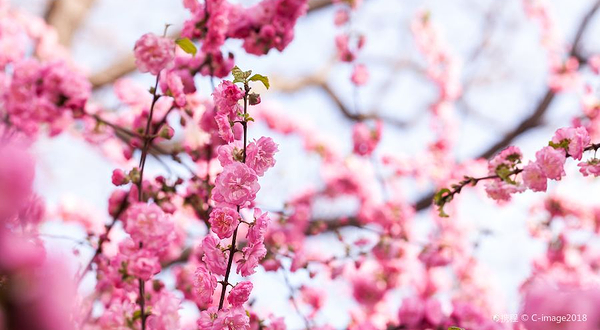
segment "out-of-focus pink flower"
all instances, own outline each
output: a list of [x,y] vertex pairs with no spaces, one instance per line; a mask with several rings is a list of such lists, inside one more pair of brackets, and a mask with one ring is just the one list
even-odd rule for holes
[[354,66],[351,78],[351,81],[357,86],[362,86],[366,84],[368,82],[369,78],[369,72],[365,65],[361,64],[358,64]]
[[166,68],[173,60],[175,56],[175,43],[170,39],[165,37],[161,37],[151,33],[147,33],[135,42],[134,52],[136,65],[141,73],[149,72],[154,75],[158,75],[160,71]]
[[353,138],[354,153],[363,156],[367,156],[371,154],[375,149],[380,141],[383,127],[383,124],[377,120],[375,129],[369,128],[365,123],[361,122],[354,125],[353,129],[352,140]]
[[594,158],[586,162],[582,162],[578,163],[579,171],[585,176],[591,175],[596,177],[600,176],[600,159],[596,158]]

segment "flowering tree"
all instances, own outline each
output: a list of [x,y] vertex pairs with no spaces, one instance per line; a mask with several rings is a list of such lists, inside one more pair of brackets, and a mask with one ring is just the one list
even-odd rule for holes
[[[138,35],[124,58],[95,74],[86,75],[68,47],[94,0],[54,0],[41,18],[14,4],[0,0],[0,329],[198,329],[202,330],[295,329],[599,329],[600,285],[599,261],[600,205],[584,202],[600,174],[600,100],[599,93],[600,57],[586,44],[600,1],[586,1],[576,21],[573,40],[564,41],[551,3],[543,0],[509,1],[525,23],[535,28],[536,47],[546,61],[541,80],[546,91],[531,113],[510,129],[478,155],[462,155],[461,131],[472,117],[485,121],[485,116],[469,107],[469,98],[488,73],[477,77],[477,59],[491,56],[495,26],[505,1],[490,2],[480,40],[466,59],[447,40],[437,12],[421,6],[407,10],[406,28],[414,55],[389,62],[366,42],[384,41],[385,49],[391,48],[383,27],[380,37],[362,31],[361,17],[371,17],[379,1],[389,10],[389,1],[261,0],[250,5],[221,0],[183,0],[186,16],[172,26]],[[521,198],[531,205],[518,219],[527,229],[526,239],[543,247],[520,282],[516,301],[505,303],[497,292],[505,289],[490,277],[486,257],[477,250],[491,234],[477,225],[468,209],[476,209],[485,218]],[[111,166],[111,179],[70,178],[69,185],[93,188],[110,185],[105,211],[84,203],[50,202],[34,183],[46,174],[36,164],[40,144],[66,136],[101,156]],[[329,12],[327,22],[333,21],[335,36],[326,41],[336,51],[321,73],[283,78],[275,72],[252,72],[246,63],[254,61],[267,69],[281,54],[294,53],[294,32],[313,23],[308,19],[320,10]],[[417,121],[399,116],[396,102],[391,113],[382,108],[388,89],[394,89],[402,71],[410,71],[422,81],[410,90],[416,100],[420,89],[431,91],[417,108]],[[270,99],[312,88],[325,97],[339,114],[332,125],[325,125],[320,109],[314,122],[290,110],[294,102],[274,103]],[[552,104],[559,98],[576,100],[556,124],[546,122]],[[292,185],[285,180],[312,166],[318,174],[315,181]],[[368,111],[358,95],[379,83],[372,112]],[[274,274],[280,274],[287,306],[274,303]],[[551,134],[527,138],[522,148],[512,145],[528,132],[545,125]],[[71,253],[57,253],[56,239],[66,239],[76,246]],[[346,133],[346,145],[326,133],[340,126]],[[567,198],[557,192],[572,181],[578,185]],[[333,308],[337,318],[326,313],[328,301],[347,302]],[[337,67],[346,70],[331,83],[327,75]],[[401,135],[414,127],[419,137]],[[393,73],[387,80],[377,65]],[[139,80],[125,77],[135,71]],[[62,235],[48,233],[51,226]],[[141,82],[151,76],[151,86]]]

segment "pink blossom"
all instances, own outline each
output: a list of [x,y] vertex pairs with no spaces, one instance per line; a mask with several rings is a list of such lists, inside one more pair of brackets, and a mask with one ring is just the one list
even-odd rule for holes
[[223,202],[232,205],[237,205],[242,206],[254,200],[259,189],[258,178],[254,171],[244,164],[243,163],[235,162],[224,167],[223,172],[218,175],[215,182],[215,187],[213,191],[213,199],[217,202]]
[[274,155],[278,150],[278,145],[274,143],[272,139],[268,137],[261,137],[258,141],[252,142],[247,146],[247,155],[246,162],[249,167],[255,171],[258,176],[263,176],[267,170],[275,165]]
[[[175,104],[179,107],[185,107],[187,99],[186,98],[185,86],[183,80],[182,75],[189,79],[193,79],[190,74],[187,70],[176,70],[170,71],[166,74],[161,75],[160,80],[160,86],[163,92],[169,94],[174,98]],[[192,85],[193,87],[193,80]]]
[[351,78],[351,81],[357,86],[362,86],[364,85],[368,82],[369,78],[369,72],[364,64],[358,64],[354,66]]
[[209,234],[203,239],[202,244],[202,249],[205,253],[202,259],[206,264],[207,268],[213,273],[224,276],[227,268],[227,259],[228,253],[224,253],[220,248],[218,238],[212,234]]
[[239,215],[237,211],[231,208],[227,207],[217,207],[212,210],[210,215],[209,220],[211,226],[211,230],[216,233],[218,237],[222,239],[230,237],[233,233],[239,223]]
[[207,305],[211,304],[213,299],[213,295],[215,290],[217,286],[217,280],[215,276],[209,272],[207,268],[203,264],[196,269],[194,276],[194,286],[197,296],[199,297],[200,303]]
[[228,118],[227,115],[222,114],[218,114],[214,116],[214,120],[217,122],[219,136],[226,142],[229,143],[233,142],[235,138],[233,133],[232,131],[232,127]]
[[540,167],[537,163],[530,162],[528,165],[523,168],[522,176],[523,180],[525,186],[531,190],[540,192],[541,191],[545,192],[547,188],[547,178]]
[[554,180],[560,180],[563,175],[565,175],[564,169],[564,165],[566,160],[565,151],[561,149],[555,149],[549,146],[547,146],[536,152],[536,163],[540,168],[543,174],[548,178]]
[[240,110],[241,110],[238,103],[244,96],[244,92],[238,87],[230,81],[225,80],[216,88],[212,94],[214,103],[217,108],[218,113],[222,114],[226,114],[230,119],[235,117]]
[[235,162],[242,162],[243,158],[243,147],[241,142],[237,141],[236,142],[224,145],[219,146],[217,149],[217,157],[222,167],[224,167]]
[[[197,323],[199,330],[209,330],[222,329],[222,327],[217,327],[215,321],[218,316],[218,310],[216,306],[212,306],[205,310],[200,312],[200,316]],[[227,330],[229,329],[224,329]]]
[[145,249],[142,249],[137,252],[133,254],[130,258],[128,269],[131,275],[144,281],[148,281],[151,277],[161,271],[161,266],[158,257],[153,253]]
[[136,65],[141,73],[149,72],[154,75],[158,75],[160,71],[166,68],[173,61],[175,54],[175,44],[171,39],[164,37],[160,37],[151,33],[146,33],[135,42],[134,52]]
[[248,231],[247,237],[249,245],[255,245],[263,242],[267,229],[271,220],[269,217],[267,212],[261,214],[261,210],[258,208],[254,208],[254,215],[255,221],[250,227]]
[[118,169],[113,170],[113,171],[111,179],[113,184],[116,186],[118,186],[126,184],[130,181],[129,180],[123,171],[119,169]]
[[425,315],[425,302],[419,297],[412,296],[404,299],[398,313],[400,324],[410,329],[419,327]]
[[301,286],[300,292],[302,299],[305,303],[311,306],[313,310],[310,316],[314,316],[322,307],[325,301],[325,296],[324,291],[314,288],[306,286]]
[[32,194],[33,182],[35,171],[33,159],[27,150],[27,146],[19,141],[8,141],[0,138],[0,159],[11,161],[0,161],[0,223],[3,223],[10,218],[15,216],[18,211],[28,202],[28,197]]
[[237,271],[240,275],[245,276],[251,275],[255,273],[255,269],[258,265],[261,259],[265,257],[267,251],[265,247],[262,243],[245,247],[243,250],[244,258],[239,260],[238,259]]
[[150,315],[147,319],[147,325],[149,330],[166,330],[181,329],[180,324],[179,310],[180,308],[180,300],[171,292],[167,290],[160,290],[159,292],[153,295],[150,304],[152,313]]
[[213,330],[250,330],[249,322],[249,318],[244,308],[242,307],[232,307],[223,309],[218,312],[218,316],[214,323]]
[[586,162],[582,162],[578,163],[579,171],[585,176],[592,175],[596,177],[600,176],[600,159],[596,158],[594,158]]
[[148,204],[139,202],[130,206],[127,211],[125,221],[125,230],[129,233],[131,237],[137,244],[141,243],[145,249],[153,250],[157,252],[163,252],[174,239],[174,225],[169,216],[165,214],[159,206],[155,204]]
[[384,296],[386,292],[385,282],[384,284],[381,280],[364,275],[359,275],[352,279],[352,292],[353,296],[357,302],[371,308],[380,301]]
[[375,129],[370,129],[365,123],[361,122],[354,125],[352,137],[354,145],[354,153],[363,156],[368,156],[374,151],[378,144],[381,138],[382,130],[383,126],[381,122],[377,120]]
[[577,160],[581,160],[584,148],[588,146],[590,142],[590,138],[587,131],[584,127],[580,127],[574,128],[571,127],[567,128],[561,128],[556,131],[551,141],[556,144],[560,144],[565,140],[567,144],[565,151],[572,157]]
[[248,300],[251,292],[253,288],[253,284],[248,281],[244,281],[238,283],[230,292],[227,298],[228,302],[234,307],[241,306]]

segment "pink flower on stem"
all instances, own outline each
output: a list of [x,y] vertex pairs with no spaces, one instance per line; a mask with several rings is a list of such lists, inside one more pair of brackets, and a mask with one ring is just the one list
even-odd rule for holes
[[242,206],[254,200],[260,187],[256,173],[245,164],[237,162],[225,166],[223,172],[218,175],[215,181],[215,187],[213,191],[213,199],[217,202],[223,202],[232,205]]
[[581,160],[584,149],[589,145],[591,140],[589,135],[587,131],[584,127],[580,127],[574,128],[571,127],[567,128],[561,128],[556,131],[552,139],[552,142],[559,145],[564,142],[566,145],[565,151],[572,157],[577,160]]
[[115,169],[112,174],[112,183],[116,186],[118,186],[126,184],[130,181],[129,180],[123,171],[119,169]]
[[261,214],[261,210],[258,208],[254,208],[254,215],[255,221],[250,227],[247,234],[248,243],[251,245],[255,245],[264,242],[264,236],[271,220],[270,219],[267,212]]
[[214,322],[213,330],[250,330],[249,320],[250,321],[245,309],[242,307],[233,307],[231,308],[226,308],[219,311],[217,318]]
[[147,281],[154,275],[161,271],[161,266],[158,257],[153,253],[145,249],[141,249],[130,257],[130,260],[128,268],[130,274],[145,281]]
[[547,188],[547,178],[538,164],[530,162],[528,165],[523,168],[522,176],[524,184],[526,187],[534,191],[545,192]]
[[560,180],[565,173],[564,166],[566,159],[565,151],[562,149],[555,149],[549,146],[547,146],[536,152],[536,162],[545,176],[550,179],[555,180]]
[[227,115],[230,118],[235,117],[240,109],[238,102],[244,97],[244,92],[238,87],[230,81],[225,80],[216,88],[212,94],[214,103],[217,109],[218,113]]
[[351,78],[351,81],[357,86],[362,86],[364,85],[368,82],[369,78],[369,72],[364,64],[358,64],[354,66]]
[[377,120],[375,129],[370,129],[365,123],[361,122],[357,123],[353,128],[353,132],[352,137],[354,145],[354,153],[362,156],[366,156],[370,155],[374,151],[378,144],[381,138],[382,130],[383,126],[381,122]]
[[167,67],[173,60],[175,56],[175,43],[170,39],[165,37],[161,37],[151,33],[147,33],[137,40],[134,48],[135,62],[140,72],[144,73],[149,72],[154,75],[158,75],[160,71]]
[[143,248],[157,252],[163,252],[166,248],[174,239],[174,225],[169,216],[165,214],[161,208],[155,204],[140,203],[132,204],[127,210],[125,222],[125,230],[129,233],[131,237],[137,244],[142,243]]
[[221,114],[217,114],[214,118],[217,124],[218,128],[218,133],[219,135],[225,142],[230,143],[234,141],[235,137],[234,138],[234,134],[232,131],[232,127],[228,118],[227,115]]
[[211,226],[211,230],[216,233],[219,238],[224,239],[230,237],[233,233],[239,223],[239,215],[237,211],[231,208],[227,207],[217,207],[212,210],[209,218],[209,222]]
[[228,252],[223,252],[220,247],[218,238],[213,235],[214,234],[209,234],[203,239],[202,244],[202,250],[204,251],[204,255],[202,259],[206,264],[207,268],[213,273],[219,275],[225,275],[227,267],[227,262]]
[[243,158],[243,147],[241,142],[237,141],[226,145],[222,145],[217,148],[217,157],[222,167],[224,167],[235,162],[242,162]]
[[596,177],[600,176],[600,159],[596,158],[594,158],[586,162],[582,162],[578,163],[579,171],[585,176],[592,175]]
[[247,157],[246,162],[249,167],[255,171],[258,176],[263,176],[267,170],[275,165],[274,155],[278,150],[278,146],[271,138],[267,137],[261,137],[258,141],[252,142],[247,146]]
[[253,284],[248,281],[244,281],[237,284],[230,292],[227,299],[230,304],[235,307],[242,306],[249,298],[251,292],[253,288]]
[[211,304],[213,299],[213,295],[215,290],[217,286],[217,280],[215,276],[209,272],[207,268],[203,264],[196,269],[194,276],[194,286],[196,293],[200,300],[200,303],[207,305]]
[[258,265],[261,259],[265,257],[267,251],[265,247],[262,243],[245,247],[243,250],[244,258],[239,260],[238,259],[237,271],[240,275],[245,276],[251,275],[255,273],[255,269]]

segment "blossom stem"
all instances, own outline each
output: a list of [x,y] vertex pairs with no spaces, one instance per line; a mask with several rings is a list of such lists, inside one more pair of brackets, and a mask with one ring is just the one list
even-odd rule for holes
[[[225,277],[223,282],[221,282],[222,286],[218,310],[220,310],[223,308],[226,291],[233,261],[234,255],[236,251],[236,242],[239,225],[239,222],[233,233],[231,245],[229,251],[229,255],[227,267]],[[247,122],[245,118],[242,123],[243,127],[243,153],[242,162],[245,163],[246,162],[247,146]],[[248,97],[250,90],[249,84],[245,83],[244,86],[245,91],[243,99],[244,101],[244,115],[248,114],[247,113],[248,101]],[[240,207],[238,204],[237,209],[238,215],[240,211]]]
[[[144,135],[144,143],[141,152],[141,156],[139,165],[140,173],[139,181],[137,182],[138,188],[138,200],[142,203],[143,191],[143,177],[146,160],[149,148],[153,138],[150,135],[153,114],[155,105],[160,96],[157,95],[158,83],[159,85],[160,71],[156,77],[155,85],[153,91],[153,97],[149,112]],[[139,289],[139,301],[141,316],[141,330],[146,330],[145,299],[145,281],[141,279],[138,279]],[[142,243],[140,241],[140,248],[142,247]],[[162,119],[166,121],[166,116]]]

